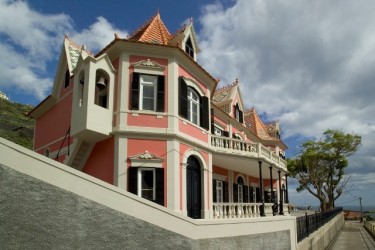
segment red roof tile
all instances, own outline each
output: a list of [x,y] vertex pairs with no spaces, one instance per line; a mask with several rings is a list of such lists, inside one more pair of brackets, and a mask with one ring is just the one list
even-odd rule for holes
[[128,40],[132,41],[136,41],[154,43],[167,45],[172,36],[164,24],[160,17],[159,11],[155,16],[154,16],[147,22],[142,26],[139,28],[128,37]]

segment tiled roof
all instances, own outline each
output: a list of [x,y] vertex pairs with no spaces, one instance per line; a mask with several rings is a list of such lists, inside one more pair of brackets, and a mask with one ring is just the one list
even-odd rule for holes
[[259,117],[254,107],[252,107],[244,112],[244,118],[246,126],[248,129],[260,138],[264,140],[270,140],[272,139],[268,133],[263,123]]
[[238,80],[236,79],[237,80],[233,83],[223,87],[216,89],[214,94],[212,100],[215,105],[219,107],[223,105],[225,105],[232,101],[233,91],[235,91],[235,87],[238,86]]
[[153,43],[162,44],[167,45],[172,36],[164,24],[160,17],[160,13],[158,11],[157,14],[151,18],[148,22],[139,28],[128,37],[127,39],[131,41],[137,41]]

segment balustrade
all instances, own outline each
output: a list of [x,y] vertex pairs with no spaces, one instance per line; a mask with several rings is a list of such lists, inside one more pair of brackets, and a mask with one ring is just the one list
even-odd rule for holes
[[[215,219],[238,218],[243,218],[260,217],[260,207],[263,203],[213,203],[213,209],[214,217]],[[266,216],[272,216],[272,203],[266,203],[265,206],[265,210]]]

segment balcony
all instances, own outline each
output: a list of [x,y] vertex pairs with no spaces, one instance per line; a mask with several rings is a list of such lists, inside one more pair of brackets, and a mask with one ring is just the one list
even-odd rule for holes
[[[262,203],[213,203],[213,218],[216,219],[244,218],[261,217],[261,209]],[[265,216],[279,215],[279,210],[276,208],[275,212],[273,212],[273,203],[265,203],[264,208]],[[283,211],[285,215],[289,215],[288,204],[283,204]]]
[[234,155],[243,156],[248,158],[252,158],[257,160],[261,160],[276,166],[286,172],[287,171],[286,166],[286,161],[281,157],[277,155],[277,154],[260,143],[248,142],[242,140],[231,138],[221,136],[211,135],[211,147],[218,153]]

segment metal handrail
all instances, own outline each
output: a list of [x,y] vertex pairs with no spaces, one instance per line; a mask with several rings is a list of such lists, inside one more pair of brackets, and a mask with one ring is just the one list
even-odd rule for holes
[[61,150],[64,144],[67,137],[68,137],[68,157],[70,154],[70,149],[69,151],[70,145],[70,131],[71,127],[69,127],[67,133],[65,135],[61,145],[55,158],[56,161],[58,161],[58,158]]

